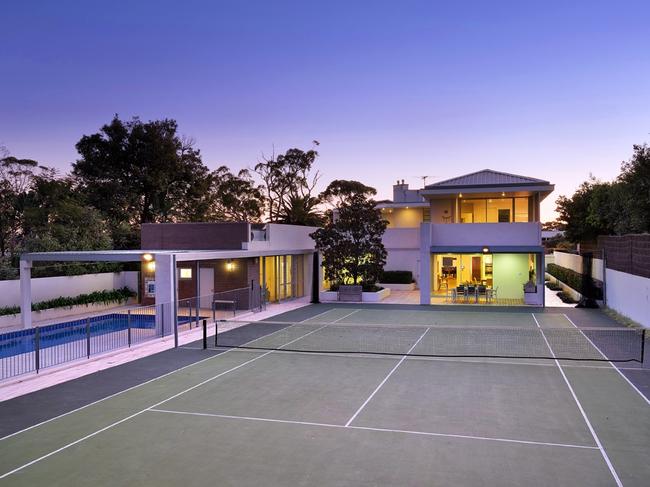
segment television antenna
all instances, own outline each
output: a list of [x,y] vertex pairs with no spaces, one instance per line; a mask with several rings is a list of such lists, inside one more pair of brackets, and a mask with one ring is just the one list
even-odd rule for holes
[[434,175],[424,175],[420,176],[415,176],[422,180],[422,185],[423,187],[426,186],[426,180],[431,177],[434,177]]

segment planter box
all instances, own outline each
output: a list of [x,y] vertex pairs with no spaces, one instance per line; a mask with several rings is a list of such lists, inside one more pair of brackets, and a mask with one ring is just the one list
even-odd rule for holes
[[[81,305],[77,305],[70,307],[53,308],[45,310],[32,312],[32,321],[33,325],[37,325],[41,322],[63,318],[73,318],[78,315],[102,312],[136,301],[132,298],[124,302],[115,302],[107,304],[101,303],[94,303]],[[21,325],[21,314],[0,316],[0,331],[4,328],[11,328],[15,329]]]
[[416,284],[414,281],[413,283],[407,284],[401,284],[381,283],[377,283],[378,286],[395,291],[412,291],[416,289]]
[[[362,302],[378,302],[384,299],[390,295],[391,289],[385,288],[381,290],[376,292],[362,292]],[[333,291],[320,291],[319,295],[320,301],[333,302],[337,302],[337,292]]]

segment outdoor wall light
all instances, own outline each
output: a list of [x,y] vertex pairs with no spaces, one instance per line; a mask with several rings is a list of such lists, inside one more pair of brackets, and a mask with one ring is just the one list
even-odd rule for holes
[[459,198],[462,198],[463,197],[462,193],[459,193]]
[[156,261],[149,261],[151,262],[147,262],[146,266],[147,270],[151,272],[155,272],[156,267],[155,262]]
[[226,263],[226,270],[229,271],[229,272],[234,270],[234,264],[232,260],[228,260]]
[[483,253],[487,253],[489,252],[489,248],[487,247],[483,247],[482,250]]
[[142,258],[145,262],[149,262],[153,260],[153,255],[149,253],[146,253],[142,255]]
[[501,195],[503,197],[505,197],[505,192],[502,192]]

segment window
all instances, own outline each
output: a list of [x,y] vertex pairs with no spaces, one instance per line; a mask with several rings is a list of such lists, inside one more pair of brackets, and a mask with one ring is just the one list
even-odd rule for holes
[[529,218],[529,203],[528,198],[515,198],[515,217],[514,222],[526,222],[530,221]]
[[469,198],[461,199],[459,203],[460,223],[496,223],[529,222],[529,205],[528,198],[524,197],[508,198],[510,197],[502,197],[500,198],[477,199]]

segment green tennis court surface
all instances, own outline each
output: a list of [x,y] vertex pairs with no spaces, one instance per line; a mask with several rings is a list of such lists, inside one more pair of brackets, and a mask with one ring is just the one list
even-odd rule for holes
[[[0,485],[153,485],[162,486],[227,485],[265,486],[306,485],[646,485],[650,474],[650,407],[647,400],[602,354],[616,353],[644,371],[634,358],[642,351],[639,335],[615,329],[579,331],[565,315],[549,313],[434,311],[430,310],[312,306],[281,315],[267,324],[256,323],[220,334],[217,349],[213,337],[202,361],[45,423],[11,435],[0,440]],[[200,341],[186,348],[201,348]]]

